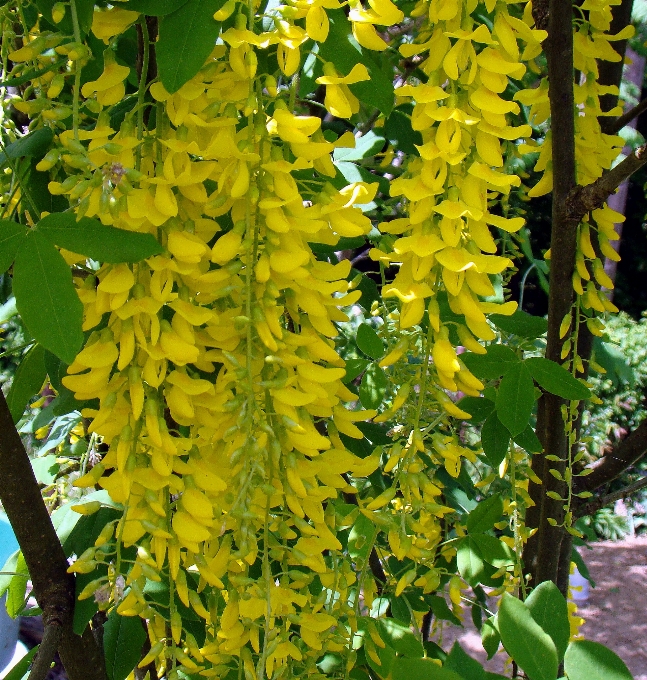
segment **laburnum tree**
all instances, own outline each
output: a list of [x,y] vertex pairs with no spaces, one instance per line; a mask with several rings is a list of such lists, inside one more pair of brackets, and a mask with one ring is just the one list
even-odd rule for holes
[[[0,400],[0,499],[21,545],[0,576],[13,615],[23,608],[28,575],[44,619],[45,635],[28,677],[43,679],[57,650],[71,680],[143,678],[462,680],[497,678],[458,646],[443,651],[431,634],[472,616],[490,658],[503,646],[511,674],[536,680],[631,679],[623,662],[606,647],[578,638],[579,618],[565,597],[579,532],[575,521],[629,492],[605,493],[606,486],[647,451],[647,425],[642,425],[593,466],[580,445],[582,414],[594,397],[585,381],[596,365],[592,339],[604,336],[604,316],[617,310],[604,293],[613,286],[602,260],[618,258],[613,246],[620,215],[605,205],[610,194],[647,160],[642,148],[620,161],[623,139],[616,133],[640,111],[624,113],[618,93],[626,44],[633,35],[630,0],[401,0],[261,0],[6,0],[1,3],[2,119],[0,263],[27,338],[11,388]],[[525,314],[514,300],[512,278],[525,257],[549,283],[548,319]],[[526,219],[535,198],[552,193],[550,250],[533,255]],[[30,461],[17,427],[45,443]],[[35,396],[41,411],[26,417],[25,408]]]

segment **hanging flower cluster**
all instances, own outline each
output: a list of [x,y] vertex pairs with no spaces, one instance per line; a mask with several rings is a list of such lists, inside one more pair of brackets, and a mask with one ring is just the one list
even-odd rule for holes
[[[484,301],[495,296],[492,279],[513,265],[509,258],[498,254],[492,228],[515,233],[525,224],[523,218],[496,213],[487,200],[519,186],[521,179],[506,168],[506,159],[515,156],[515,143],[531,135],[530,125],[512,126],[508,115],[519,113],[519,105],[506,95],[510,78],[520,79],[526,71],[526,64],[540,54],[545,32],[534,29],[529,5],[521,4],[525,9],[521,19],[509,12],[509,5],[491,2],[484,4],[493,17],[492,29],[470,16],[475,7],[457,3],[420,3],[414,14],[428,17],[415,44],[403,44],[399,51],[406,57],[422,55],[420,68],[429,79],[423,84],[407,84],[396,90],[396,95],[413,100],[412,127],[423,135],[418,157],[409,162],[407,173],[391,184],[391,195],[401,196],[406,216],[379,224],[383,244],[371,251],[371,257],[387,266],[396,263],[399,268],[394,280],[383,289],[383,298],[395,297],[399,302],[398,328],[409,329],[426,319],[429,328],[421,344],[420,405],[414,417],[410,439],[392,455],[386,468],[396,470],[395,484],[405,496],[399,511],[415,515],[425,506],[431,516],[443,516],[431,495],[422,504],[416,474],[425,467],[420,455],[431,449],[431,459],[457,478],[464,460],[476,462],[476,452],[465,446],[451,428],[442,435],[435,427],[421,427],[421,408],[435,402],[436,425],[452,417],[463,420],[470,418],[446,392],[478,396],[485,385],[467,369],[455,347],[459,345],[480,355],[486,351],[481,342],[494,339],[495,334],[487,320],[488,313],[513,314],[517,303]],[[394,552],[421,561],[415,550],[403,548],[422,527],[395,531],[388,538]],[[417,583],[433,589],[438,583],[432,558],[430,570]],[[439,521],[434,519],[428,548],[439,542]],[[406,578],[416,580],[415,568]]]
[[[257,53],[278,44],[278,60],[286,76],[294,72],[306,31],[281,18],[273,31],[258,33],[245,15],[239,14],[199,73],[172,95],[158,81],[149,88],[155,102],[155,127],[141,128],[130,115],[116,132],[103,112],[92,130],[61,131],[56,149],[39,164],[38,171],[63,170],[66,180],[49,182],[50,193],[68,196],[79,217],[95,217],[108,226],[156,235],[165,252],[136,265],[104,264],[96,275],[77,280],[89,338],[62,382],[80,400],[100,398],[99,409],[84,411],[90,429],[109,449],[102,461],[76,483],[81,488],[100,484],[125,511],[121,521],[107,526],[94,549],[79,557],[71,569],[85,574],[99,563],[111,564],[109,574],[86,587],[85,598],[101,587],[111,587],[118,613],[148,618],[152,649],[142,665],[156,659],[160,672],[178,668],[217,677],[236,658],[251,677],[309,675],[323,654],[348,648],[350,630],[335,624],[354,613],[349,592],[356,578],[335,532],[354,521],[340,497],[358,493],[352,481],[375,471],[380,457],[359,458],[348,451],[339,437],[363,438],[355,423],[376,415],[347,406],[357,398],[343,385],[344,363],[335,350],[336,322],[348,320],[340,308],[354,303],[362,293],[348,290],[349,261],[334,264],[315,259],[310,242],[335,245],[340,238],[367,234],[372,223],[354,206],[372,201],[378,185],[358,182],[337,190],[324,178],[336,175],[329,156],[336,146],[355,145],[351,134],[332,142],[322,135],[320,118],[294,115],[277,93],[274,79],[256,73]],[[99,110],[121,99],[129,70],[106,56],[102,75],[83,86],[82,95],[95,98]],[[137,19],[137,14],[116,8],[95,12],[93,32],[107,41]],[[356,8],[358,35],[368,41],[374,26],[402,16],[389,5],[390,16]],[[206,638],[197,641],[177,612],[183,605],[205,620]],[[308,31],[324,39],[325,11],[319,6],[303,10]],[[169,583],[169,600],[160,608],[144,589],[147,580]],[[295,173],[312,168],[323,178],[314,187],[295,179]],[[345,87],[328,75],[328,99],[341,103]],[[116,585],[123,576],[126,590],[122,598]],[[291,624],[300,626],[299,641],[292,636]]]
[[[76,558],[69,571],[102,574],[84,588],[80,598],[97,597],[105,608],[146,620],[151,649],[139,666],[154,663],[159,677],[225,677],[231,672],[244,679],[322,677],[322,658],[339,660],[338,676],[348,678],[360,654],[387,678],[382,627],[383,595],[447,593],[454,615],[461,617],[465,581],[452,563],[466,528],[454,519],[442,479],[456,480],[479,456],[457,424],[471,416],[456,404],[457,394],[479,397],[485,386],[460,357],[463,348],[480,355],[495,337],[488,315],[512,315],[517,304],[497,296],[495,284],[513,269],[512,255],[497,238],[520,231],[525,219],[507,211],[507,196],[522,184],[510,161],[535,148],[531,126],[515,120],[523,103],[537,126],[549,119],[548,83],[513,93],[528,69],[535,71],[546,33],[534,28],[531,3],[490,0],[420,0],[410,15],[421,29],[398,50],[421,71],[396,88],[397,102],[411,104],[411,128],[423,138],[405,170],[389,187],[397,208],[376,230],[362,209],[377,196],[378,182],[341,183],[332,152],[357,144],[352,132],[333,132],[318,116],[298,114],[299,74],[305,58],[314,59],[312,82],[322,88],[323,106],[331,116],[347,122],[362,110],[356,87],[371,81],[370,57],[347,68],[320,53],[340,16],[350,24],[347,38],[359,55],[391,49],[388,29],[406,19],[393,0],[293,0],[263,8],[227,0],[214,16],[222,28],[204,65],[177,90],[146,72],[152,47],[145,17],[118,4],[93,8],[93,51],[79,37],[76,3],[72,0],[74,37],[25,26],[32,37],[8,55],[20,75],[47,68],[12,105],[55,133],[53,146],[34,168],[49,180],[50,197],[65,197],[78,220],[88,217],[125,231],[154,236],[159,253],[135,264],[113,261],[86,267],[86,257],[62,251],[74,271],[87,339],[61,383],[80,401],[98,401],[83,411],[89,433],[105,452],[100,462],[75,482],[80,489],[102,488],[124,513],[102,529],[94,545]],[[362,294],[350,283],[351,261],[321,256],[321,250],[372,232],[371,260],[398,273],[382,287],[388,351],[376,366],[390,371],[404,357],[413,357],[387,409],[362,410],[348,384],[337,329]],[[589,184],[611,166],[622,140],[599,131],[599,88],[596,59],[614,59],[608,37],[610,10],[602,0],[586,0],[576,24],[576,67],[584,76],[576,87],[578,181]],[[518,587],[522,576],[517,556],[526,537],[521,510],[530,505],[528,456],[512,444],[500,467],[475,485],[483,489],[507,474],[511,489],[501,506],[513,529],[495,543],[501,589]],[[595,285],[610,287],[597,251],[612,258],[617,214],[605,206],[581,224],[574,286],[585,309],[614,309]],[[135,108],[120,118],[119,106],[136,74],[120,60],[116,44],[136,23],[145,54]],[[366,446],[365,431],[404,412],[406,417],[385,446]],[[545,174],[530,196],[552,190],[550,138],[547,134],[535,168]],[[103,51],[103,67],[83,82],[81,69],[99,53]],[[58,25],[69,10],[56,4],[51,20]],[[101,508],[99,501],[75,506],[81,514]],[[411,621],[421,627],[423,612],[410,607]],[[599,334],[602,322],[591,316],[588,327]]]

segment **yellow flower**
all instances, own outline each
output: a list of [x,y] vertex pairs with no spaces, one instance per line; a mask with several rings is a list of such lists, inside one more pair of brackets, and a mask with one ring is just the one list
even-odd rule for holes
[[124,33],[127,28],[137,20],[139,13],[112,6],[112,9],[104,10],[95,9],[93,16],[93,20],[91,29],[95,36],[108,44],[110,38],[117,35]]
[[360,63],[355,65],[347,76],[339,76],[333,64],[329,62],[324,65],[324,76],[317,78],[316,83],[326,85],[325,106],[332,115],[342,118],[349,118],[359,111],[359,102],[349,89],[347,85],[369,80],[370,76],[365,65]]

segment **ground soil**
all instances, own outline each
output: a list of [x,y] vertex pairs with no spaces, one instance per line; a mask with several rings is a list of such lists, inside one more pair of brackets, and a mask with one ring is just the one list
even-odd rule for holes
[[[647,680],[647,537],[637,537],[615,542],[600,542],[593,545],[591,550],[584,549],[582,554],[597,587],[591,589],[588,600],[578,608],[578,612],[586,621],[580,630],[583,637],[606,645],[618,654],[627,665],[636,680]],[[469,621],[462,630],[451,627],[442,632],[442,647],[448,650],[456,639],[466,652],[483,662],[487,670],[505,674],[510,677],[509,669],[505,672],[506,654],[501,650],[491,661],[486,661],[479,634]],[[439,642],[438,634],[434,639]]]

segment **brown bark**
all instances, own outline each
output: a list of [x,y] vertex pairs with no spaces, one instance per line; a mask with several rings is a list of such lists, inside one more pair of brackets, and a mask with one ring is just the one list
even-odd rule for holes
[[60,639],[57,644],[60,657],[71,680],[105,680],[106,676],[101,654],[89,628],[82,638],[74,634],[72,627],[75,598],[75,577],[67,573],[68,563],[43,500],[27,454],[14,424],[4,396],[0,390],[0,469],[2,473],[2,483],[0,487],[0,500],[12,526],[26,562],[37,601],[42,610],[45,628],[60,627]]
[[[551,238],[551,266],[546,357],[561,363],[562,342],[559,337],[559,328],[564,316],[570,311],[574,298],[571,280],[575,262],[578,219],[569,214],[568,199],[576,187],[573,70],[572,3],[561,0],[549,0],[548,37],[546,43],[550,99],[554,181]],[[560,411],[565,400],[545,392],[541,398],[539,404],[537,433],[543,445],[544,453],[533,457],[532,469],[542,481],[541,485],[531,484],[529,491],[536,505],[534,510],[528,514],[527,521],[537,531],[527,545],[524,557],[526,570],[532,577],[532,586],[547,580],[557,582],[560,548],[564,530],[558,526],[552,526],[546,521],[549,517],[561,525],[564,518],[563,502],[550,499],[545,493],[552,490],[564,497],[565,485],[550,474],[549,469],[554,468],[563,474],[567,452],[567,440]],[[560,462],[552,462],[545,458],[549,454],[559,457]]]

